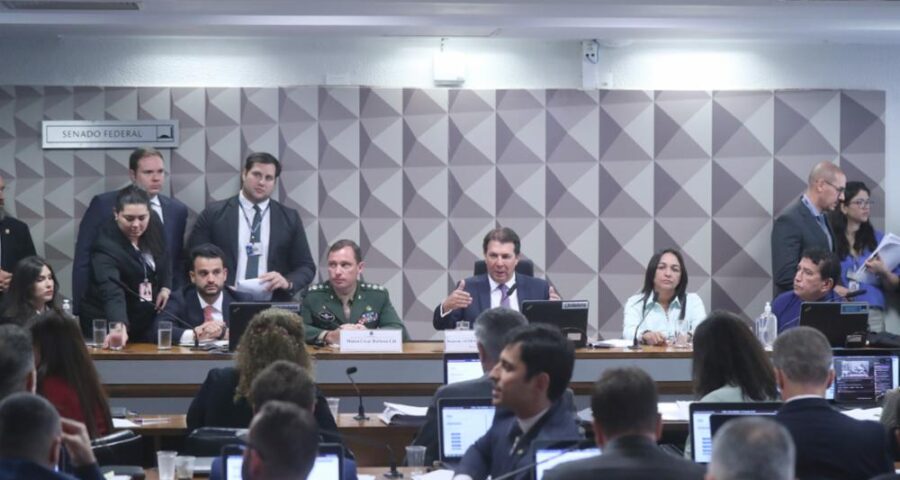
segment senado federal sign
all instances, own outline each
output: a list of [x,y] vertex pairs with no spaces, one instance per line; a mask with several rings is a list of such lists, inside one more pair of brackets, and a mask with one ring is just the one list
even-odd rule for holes
[[176,148],[179,144],[178,120],[105,121],[42,121],[42,148],[47,149],[98,149],[147,147],[164,148]]

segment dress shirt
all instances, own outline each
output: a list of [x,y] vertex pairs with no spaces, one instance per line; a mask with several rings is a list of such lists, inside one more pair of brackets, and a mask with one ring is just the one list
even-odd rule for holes
[[152,210],[156,212],[160,219],[162,223],[164,223],[163,210],[159,199],[157,194],[157,196],[153,196],[150,200]]
[[829,250],[833,252],[834,248],[832,234],[825,215],[819,211],[805,193],[801,196],[801,202],[807,207],[819,226],[823,231],[828,241]]
[[676,325],[681,322],[686,322],[687,330],[693,333],[696,328],[706,317],[706,311],[701,298],[696,293],[687,293],[685,301],[685,315],[683,320],[679,319],[682,307],[676,296],[671,300],[667,313],[658,302],[652,302],[652,295],[648,300],[642,313],[642,294],[636,294],[627,299],[623,308],[624,312],[624,318],[622,339],[632,339],[636,330],[645,314],[646,318],[640,328],[638,335],[645,331],[654,331],[662,333],[667,337],[673,337],[676,332]]
[[[238,220],[239,229],[238,236],[238,255],[236,265],[237,269],[235,277],[236,281],[238,281],[245,278],[246,266],[248,257],[246,247],[250,243],[251,231],[251,226],[255,213],[253,208],[254,204],[244,196],[243,191],[239,192],[239,201],[240,207],[237,213],[239,217]],[[261,212],[260,237],[259,275],[266,273],[268,264],[267,260],[270,237],[270,223],[269,198],[258,204]]]
[[[197,294],[202,310],[209,306],[213,308],[212,315],[213,321],[224,321],[222,307],[223,309],[223,294],[221,291],[216,299],[212,304],[208,304],[198,292]],[[193,329],[185,329],[180,339],[180,343],[185,344],[194,344],[194,333]]]
[[[491,291],[491,308],[496,308],[501,305],[502,295],[500,288],[500,283],[496,282],[489,274],[488,279]],[[518,288],[509,295],[509,308],[518,311],[519,309],[518,296]],[[508,290],[516,284],[516,276],[514,272],[512,276],[505,284]]]

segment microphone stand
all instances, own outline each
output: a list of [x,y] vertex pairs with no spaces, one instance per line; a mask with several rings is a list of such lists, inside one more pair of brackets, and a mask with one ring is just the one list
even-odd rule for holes
[[[641,351],[643,350],[638,339],[638,331],[645,321],[648,315],[648,312],[645,304],[643,309],[642,316],[641,320],[635,328],[633,338],[633,342],[631,346],[626,348],[633,351]],[[658,297],[658,293],[654,290],[652,298],[651,308],[652,307],[652,303],[656,303]]]
[[365,412],[361,392],[354,380],[351,374],[355,374],[358,370],[357,367],[353,366],[346,369],[346,374],[357,394],[359,402],[358,410],[358,414],[354,418],[355,420],[360,421],[364,421],[369,419]]

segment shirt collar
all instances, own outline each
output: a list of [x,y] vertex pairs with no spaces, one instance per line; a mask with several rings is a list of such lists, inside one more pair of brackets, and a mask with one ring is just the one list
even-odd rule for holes
[[223,292],[220,292],[216,300],[211,304],[207,304],[203,297],[197,292],[198,297],[201,307],[201,309],[206,307],[207,305],[211,305],[217,312],[222,313],[223,301]]
[[150,198],[150,203],[157,206],[161,206],[161,201],[160,203],[159,195],[155,195]]
[[525,419],[521,419],[517,417],[516,420],[522,432],[523,436],[527,434],[530,429],[549,411],[550,407],[547,407],[536,415],[532,417]]
[[[500,284],[497,282],[488,274],[488,278],[489,282],[490,290],[492,292],[498,288]],[[512,286],[516,284],[516,275],[514,271],[513,274],[510,278],[505,284],[509,290]]]
[[801,198],[801,200],[811,213],[814,217],[818,218],[822,214],[816,207],[808,196],[804,193]]
[[252,212],[254,205],[258,205],[263,212],[268,208],[268,206],[270,199],[268,198],[261,202],[255,204],[247,198],[241,189],[239,193],[239,200],[240,204],[245,211]]
[[783,403],[786,404],[798,400],[814,398],[815,399],[822,399],[822,397],[818,395],[810,394],[806,394],[808,395],[798,395],[788,399],[784,400]]

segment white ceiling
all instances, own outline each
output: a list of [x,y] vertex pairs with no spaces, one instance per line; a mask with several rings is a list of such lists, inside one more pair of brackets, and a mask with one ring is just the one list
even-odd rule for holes
[[0,6],[0,36],[47,35],[258,36],[334,35],[343,36],[465,36],[507,38],[585,39],[595,38],[613,44],[635,40],[769,40],[783,42],[885,43],[900,44],[900,1],[845,0],[698,0],[693,2],[658,0],[444,0],[339,0],[317,1],[293,0],[142,0],[140,11],[12,11]]

